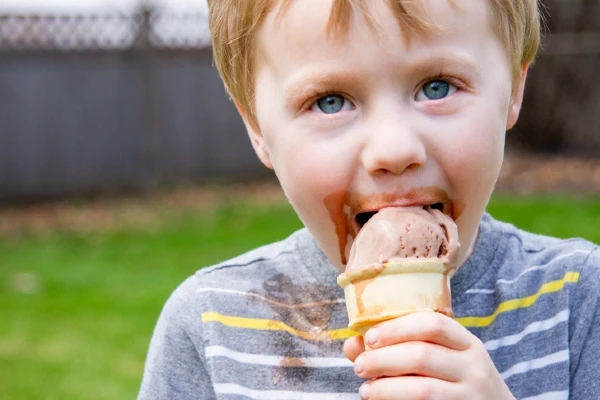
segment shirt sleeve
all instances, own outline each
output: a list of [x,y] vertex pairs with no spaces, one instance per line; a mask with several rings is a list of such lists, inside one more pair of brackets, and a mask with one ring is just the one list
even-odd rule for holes
[[180,399],[209,400],[216,399],[212,383],[205,364],[202,348],[195,343],[202,343],[200,328],[200,324],[193,324],[192,319],[195,314],[193,309],[190,305],[190,288],[192,277],[179,287],[171,296],[163,308],[151,340],[138,400]]
[[600,252],[597,247],[588,257],[582,268],[576,294],[571,308],[570,329],[570,367],[571,371],[570,394],[570,399],[585,400],[597,400],[600,392],[600,368],[598,362],[598,358],[600,354]]

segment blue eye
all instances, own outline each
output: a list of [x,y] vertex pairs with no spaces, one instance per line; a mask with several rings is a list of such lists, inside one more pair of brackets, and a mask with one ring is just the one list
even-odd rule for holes
[[332,114],[337,113],[351,106],[351,103],[341,95],[331,94],[326,96],[319,98],[311,108],[314,111],[321,112],[327,114]]
[[453,85],[446,81],[440,80],[433,80],[423,85],[423,86],[416,96],[416,100],[420,101],[429,100],[439,100],[444,98],[456,92],[457,88]]

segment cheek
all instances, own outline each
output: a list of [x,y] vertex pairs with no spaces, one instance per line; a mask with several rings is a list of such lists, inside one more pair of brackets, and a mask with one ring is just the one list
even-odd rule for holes
[[[500,119],[491,117],[483,118],[478,115],[472,115],[463,121],[443,148],[439,156],[444,160],[442,166],[453,187],[460,196],[472,196],[481,191],[487,196],[493,187],[498,176],[503,158],[505,131]],[[490,113],[481,113],[480,115],[490,115]]]
[[459,265],[461,265],[469,255],[476,237],[480,220],[490,198],[502,164],[504,135],[498,128],[496,124],[491,124],[487,121],[479,121],[471,119],[472,124],[463,126],[463,128],[444,149],[438,159],[451,189],[451,195],[460,214],[456,221],[459,229],[459,240],[461,244],[459,255]]
[[281,140],[276,147],[274,156],[275,164],[275,169],[283,185],[288,187],[290,191],[296,188],[300,191],[306,191],[308,188],[311,193],[303,193],[306,195],[316,195],[316,193],[322,193],[328,189],[331,189],[331,184],[335,182],[334,177],[340,177],[339,167],[334,163],[326,161],[331,158],[324,155],[320,155],[316,149],[303,141],[291,140]]
[[[329,137],[311,132],[288,123],[286,128],[279,130],[271,146],[275,169],[282,184],[290,196],[294,193],[294,199],[306,200],[312,202],[322,202],[324,197],[336,191],[347,189],[348,182],[352,179],[352,170],[353,160],[346,143],[342,137]],[[311,204],[316,207],[319,204]]]
[[[273,157],[276,174],[286,195],[302,222],[311,232],[328,258],[340,269],[342,263],[346,245],[339,232],[341,217],[338,203],[343,203],[344,193],[351,189],[351,183],[353,178],[352,159],[334,139],[313,138],[298,131],[294,132],[289,129],[285,132],[280,132],[278,139],[271,148],[274,152]],[[332,196],[340,196],[339,201],[332,201]]]
[[335,218],[327,205],[327,201],[332,195],[349,189],[349,183],[350,171],[343,166],[343,161],[334,155],[321,149],[317,146],[304,143],[299,143],[281,149],[276,158],[277,162],[275,169],[283,190],[304,224],[316,235],[321,236],[316,232],[335,234],[335,228],[332,221]]

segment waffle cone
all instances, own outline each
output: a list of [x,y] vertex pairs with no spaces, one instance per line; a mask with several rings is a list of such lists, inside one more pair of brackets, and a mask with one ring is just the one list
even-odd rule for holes
[[348,271],[339,275],[337,281],[344,290],[349,320],[349,328],[356,331],[364,336],[367,330],[378,323],[419,311],[432,311],[439,312],[452,317],[449,271],[443,262],[437,259],[419,259],[415,258],[368,266]]

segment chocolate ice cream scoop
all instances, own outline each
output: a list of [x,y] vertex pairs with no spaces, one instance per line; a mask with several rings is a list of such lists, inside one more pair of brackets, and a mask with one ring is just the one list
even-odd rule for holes
[[458,254],[458,233],[456,225],[452,219],[437,209],[426,209],[414,205],[413,207],[392,207],[382,209],[374,215],[370,219],[359,232],[352,246],[346,271],[371,265],[387,263],[401,259],[412,258],[437,258],[446,265],[448,269],[454,269]]

